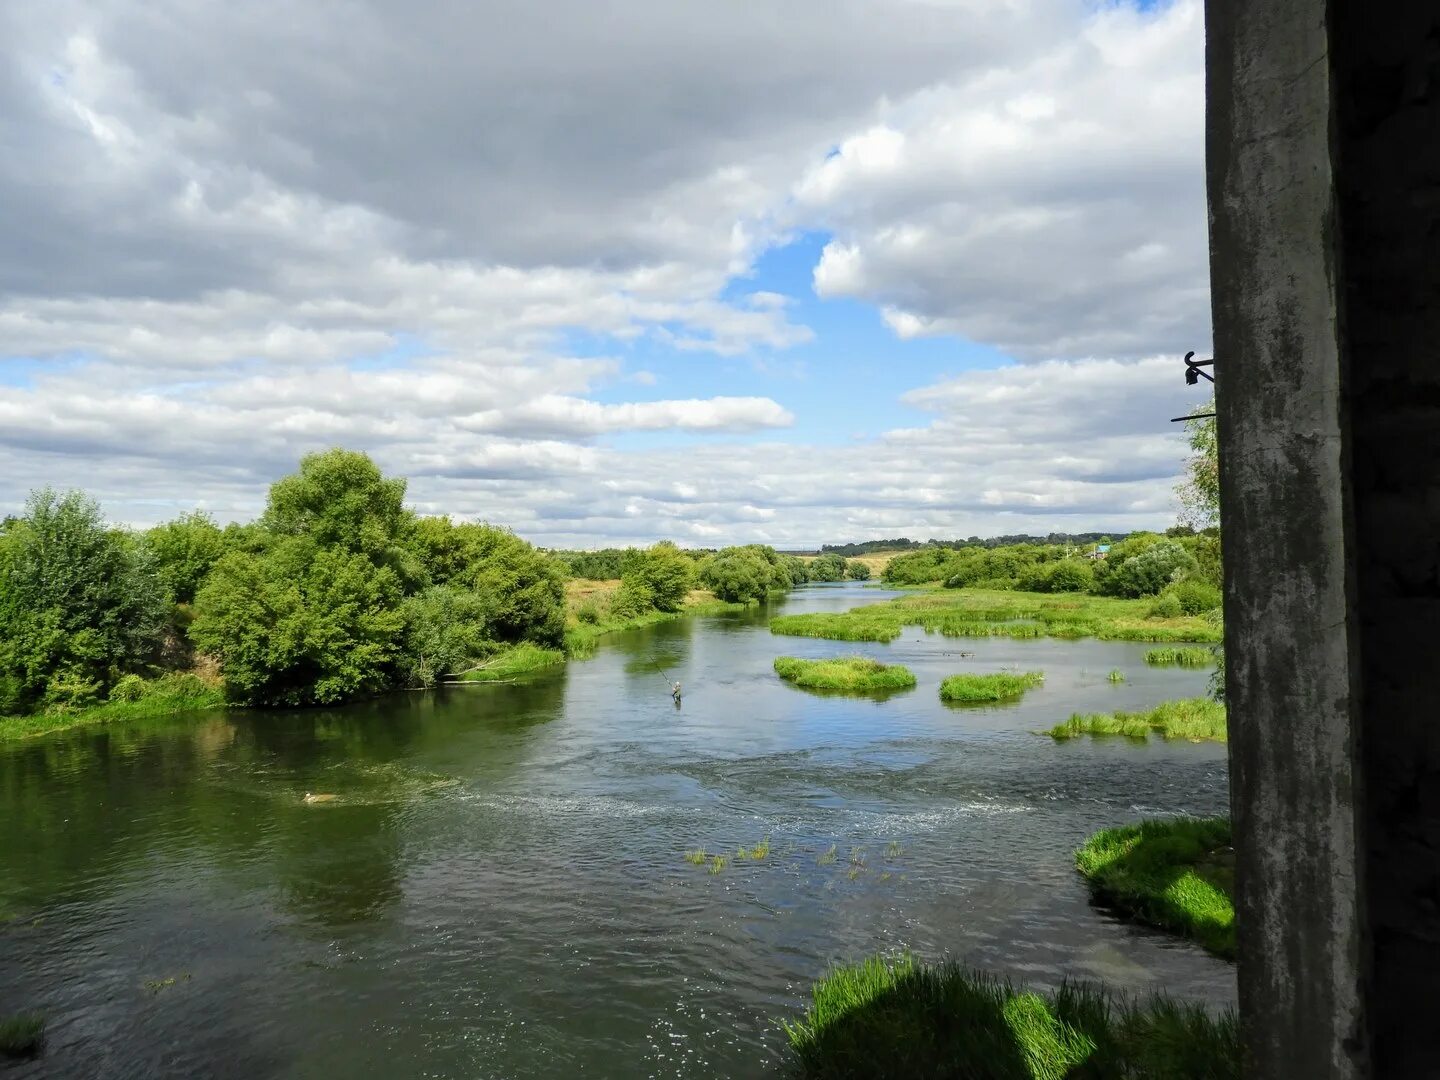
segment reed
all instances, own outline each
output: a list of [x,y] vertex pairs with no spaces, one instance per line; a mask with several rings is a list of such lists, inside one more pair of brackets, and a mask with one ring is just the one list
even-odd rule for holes
[[31,1012],[0,1018],[0,1055],[15,1057],[23,1057],[33,1055],[39,1051],[42,1042],[45,1021],[42,1014]]
[[1215,661],[1215,656],[1210,648],[1193,647],[1173,647],[1153,649],[1146,652],[1145,659],[1147,664],[1159,666],[1176,666],[1198,668],[1211,666]]
[[1144,739],[1155,733],[1166,739],[1177,739],[1226,741],[1226,713],[1224,705],[1207,698],[1193,698],[1163,703],[1148,711],[1136,713],[1117,712],[1113,713],[1074,714],[1066,721],[1043,733],[1057,740],[1076,738],[1086,734],[1098,736],[1119,736]]

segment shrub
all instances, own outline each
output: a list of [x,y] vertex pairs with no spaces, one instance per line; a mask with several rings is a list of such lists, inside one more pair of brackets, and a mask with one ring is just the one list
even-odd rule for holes
[[1195,578],[1188,578],[1169,587],[1165,592],[1176,597],[1183,615],[1199,615],[1221,607],[1223,600],[1221,589]]
[[660,542],[646,550],[622,576],[622,592],[629,583],[636,603],[643,596],[648,596],[648,602],[633,613],[637,614],[651,608],[672,613],[680,609],[694,583],[694,562],[672,543]]
[[1159,540],[1112,566],[1100,585],[1103,592],[1108,595],[1133,598],[1157,594],[1168,585],[1197,568],[1196,560],[1175,540]]
[[846,576],[852,581],[869,581],[872,575],[868,564],[859,560],[851,560],[846,563]]
[[117,681],[110,691],[108,700],[131,702],[140,700],[144,695],[146,688],[146,681],[137,674],[128,674]]
[[847,567],[846,560],[841,556],[833,554],[824,554],[810,561],[808,568],[809,580],[819,582],[837,582],[845,579]]
[[774,572],[770,563],[761,555],[749,548],[728,548],[721,551],[702,568],[702,581],[719,599],[729,602],[748,602],[762,599],[770,592],[774,578]]
[[1179,598],[1172,592],[1166,592],[1159,596],[1149,609],[1149,616],[1155,618],[1177,618],[1183,616],[1183,610]]

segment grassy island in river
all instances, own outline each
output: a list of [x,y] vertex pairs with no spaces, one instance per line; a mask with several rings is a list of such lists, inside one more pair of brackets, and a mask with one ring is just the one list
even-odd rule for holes
[[864,694],[890,692],[914,688],[917,678],[906,668],[899,665],[888,665],[863,656],[850,656],[815,660],[790,657],[778,657],[774,662],[774,671],[783,679],[805,689]]

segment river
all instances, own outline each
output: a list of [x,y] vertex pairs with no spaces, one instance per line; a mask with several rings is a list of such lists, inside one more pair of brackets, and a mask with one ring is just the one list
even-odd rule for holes
[[[0,1072],[18,1077],[487,1077],[746,1077],[778,1074],[786,1041],[777,1018],[793,1015],[829,962],[905,947],[928,959],[950,957],[1042,986],[1081,977],[1218,1004],[1234,1001],[1234,968],[1181,941],[1113,919],[1089,906],[1070,853],[1091,831],[1148,814],[1225,812],[1225,752],[1220,745],[1083,739],[1060,745],[1031,733],[1079,710],[1134,708],[1204,692],[1206,672],[1147,668],[1139,643],[945,638],[913,629],[888,646],[773,637],[764,622],[774,612],[840,611],[890,594],[850,585],[802,589],[764,611],[682,620],[605,639],[595,657],[516,684],[407,694],[337,710],[275,713],[232,712],[72,731],[0,747],[0,1014],[38,1008],[48,1016],[45,1056]],[[883,701],[817,696],[781,683],[770,669],[775,655],[828,656],[858,651],[908,665],[920,686]],[[948,708],[936,696],[943,675],[1016,666],[1047,676],[1019,705]],[[733,853],[769,838],[768,858],[732,862],[717,874],[682,858],[691,849]],[[658,667],[684,682],[684,702],[676,708]]]

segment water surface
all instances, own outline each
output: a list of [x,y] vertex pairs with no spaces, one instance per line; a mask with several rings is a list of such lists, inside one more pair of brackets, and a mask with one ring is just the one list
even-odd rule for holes
[[[905,946],[928,958],[951,957],[1045,986],[1076,976],[1218,1004],[1234,999],[1233,968],[1180,941],[1114,920],[1089,906],[1070,853],[1091,831],[1151,813],[1223,813],[1227,797],[1222,746],[1081,740],[1059,745],[1032,734],[1077,710],[1135,708],[1203,692],[1207,672],[1146,668],[1143,645],[1119,642],[940,638],[912,628],[888,646],[770,636],[764,622],[773,612],[838,611],[888,594],[849,585],[805,588],[768,612],[690,619],[606,639],[596,657],[517,684],[409,694],[330,712],[230,713],[75,731],[0,747],[0,1015],[35,1007],[49,1016],[46,1056],[12,1068],[21,1077],[742,1077],[779,1074],[785,1041],[776,1018],[792,1014],[829,962]],[[827,656],[855,652],[910,665],[919,687],[880,702],[814,695],[781,683],[770,670],[775,655]],[[945,707],[936,694],[945,674],[1015,667],[1044,670],[1047,682],[1013,707]],[[712,873],[681,858],[691,848],[731,853],[769,837],[770,856]],[[662,672],[685,683],[683,705],[674,706]],[[336,798],[307,805],[306,791]]]

